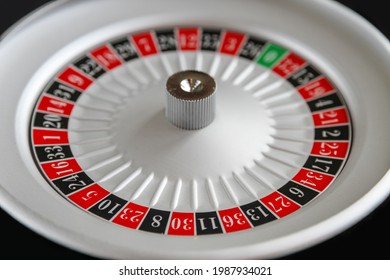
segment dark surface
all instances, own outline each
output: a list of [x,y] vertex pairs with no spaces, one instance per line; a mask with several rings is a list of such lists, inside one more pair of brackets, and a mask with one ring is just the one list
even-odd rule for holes
[[[384,203],[365,219],[353,227],[338,236],[311,248],[289,256],[282,259],[311,259],[322,260],[326,259],[355,260],[390,260],[390,228],[388,224],[390,212],[390,199],[387,199]],[[0,248],[0,259],[7,260],[14,260],[31,259],[46,260],[50,259],[61,260],[84,260],[93,258],[68,249],[54,243],[34,233],[16,221],[6,213],[0,209],[0,220],[1,238],[3,242],[2,250]],[[373,1],[361,0],[340,0],[340,2],[348,6],[367,19],[373,24],[389,38],[390,36],[390,20],[386,14],[387,8],[385,8],[386,1],[372,0]],[[10,1],[0,1],[0,33],[3,33],[8,27],[34,9],[49,1],[47,0],[14,0]]]

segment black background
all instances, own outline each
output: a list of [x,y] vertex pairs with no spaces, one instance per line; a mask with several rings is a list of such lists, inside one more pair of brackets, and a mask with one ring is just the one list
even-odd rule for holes
[[[339,235],[329,240],[311,248],[288,256],[281,259],[305,259],[323,260],[327,259],[336,260],[390,260],[390,229],[389,225],[390,207],[390,197],[379,207],[361,222]],[[86,260],[94,258],[60,246],[34,233],[16,221],[0,208],[0,234],[2,245],[0,249],[0,259],[7,260],[51,260]],[[373,0],[338,0],[343,4],[348,6],[364,17],[389,38],[390,34],[390,22],[385,5],[387,1]],[[1,0],[0,5],[0,33],[2,33],[11,25],[31,11],[49,1],[46,0]]]

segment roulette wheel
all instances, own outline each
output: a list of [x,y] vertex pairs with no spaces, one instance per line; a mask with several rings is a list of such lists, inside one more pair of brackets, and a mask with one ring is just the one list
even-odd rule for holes
[[389,171],[390,140],[387,121],[389,117],[389,43],[385,36],[348,9],[332,1],[178,1],[174,0],[158,1],[91,0],[87,1],[55,1],[31,14],[5,33],[0,44],[1,73],[0,78],[5,102],[1,103],[2,149],[0,189],[0,204],[5,211],[35,232],[63,246],[95,258],[240,258],[282,258],[320,243],[342,232],[368,215],[386,199],[390,190]]

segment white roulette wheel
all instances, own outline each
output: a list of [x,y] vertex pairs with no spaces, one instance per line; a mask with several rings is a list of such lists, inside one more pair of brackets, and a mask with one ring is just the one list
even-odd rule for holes
[[388,39],[364,19],[334,1],[248,0],[181,1],[69,0],[53,2],[34,12],[4,34],[0,43],[0,84],[2,88],[1,118],[0,205],[10,215],[35,232],[65,247],[94,258],[113,259],[246,259],[282,258],[320,243],[344,231],[367,216],[388,197],[390,189],[389,80],[390,56]]

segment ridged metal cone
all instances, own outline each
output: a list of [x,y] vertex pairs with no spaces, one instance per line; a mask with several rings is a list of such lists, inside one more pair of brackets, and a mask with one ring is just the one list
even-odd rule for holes
[[197,130],[205,127],[212,123],[215,118],[216,112],[216,83],[208,74],[192,70],[180,72],[174,75],[168,80],[167,84],[166,103],[167,101],[166,114],[166,118],[174,125],[179,128],[187,130]]

